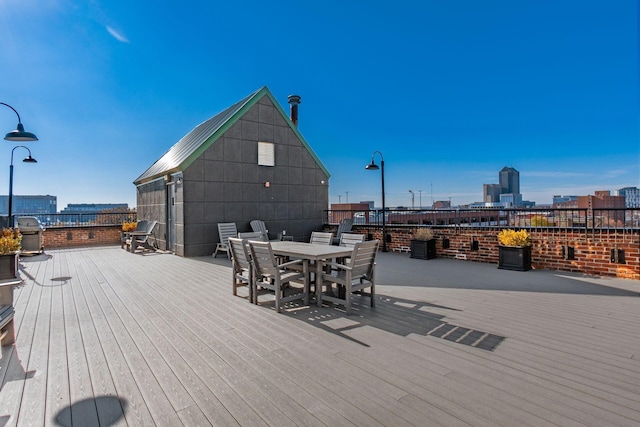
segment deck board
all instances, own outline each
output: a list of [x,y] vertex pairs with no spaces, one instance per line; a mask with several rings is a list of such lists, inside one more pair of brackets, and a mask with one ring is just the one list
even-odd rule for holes
[[542,271],[508,272],[483,264],[450,260],[410,260],[407,254],[379,254],[376,308],[369,307],[369,297],[354,296],[354,316],[345,316],[343,307],[288,304],[282,314],[276,314],[272,298],[263,296],[259,307],[248,302],[244,288],[236,298],[231,293],[230,261],[208,257],[187,259],[160,253],[132,254],[117,247],[58,250],[21,260],[24,285],[15,288],[16,346],[4,346],[0,363],[0,425],[153,426],[157,425],[386,426],[414,425],[453,426],[630,426],[640,424],[640,297],[640,281],[624,281]]

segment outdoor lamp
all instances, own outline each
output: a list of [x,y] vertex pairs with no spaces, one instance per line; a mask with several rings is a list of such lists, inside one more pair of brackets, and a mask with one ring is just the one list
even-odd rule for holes
[[6,103],[0,102],[0,104],[4,105],[10,108],[15,112],[18,117],[17,129],[6,134],[4,139],[10,141],[17,141],[21,142],[30,141],[37,141],[38,139],[35,134],[25,131],[20,118],[19,114],[13,107]]
[[13,227],[14,225],[12,213],[13,179],[13,157],[15,149],[19,148],[23,148],[27,150],[29,154],[22,162],[29,163],[37,163],[37,160],[33,158],[30,151],[28,147],[22,146],[17,146],[12,149],[11,154],[11,158],[9,178],[9,184],[8,207],[8,214],[9,226]]
[[[384,172],[384,160],[381,152],[375,150],[372,155],[371,163],[365,166],[365,169],[370,170],[381,170],[382,194],[382,238],[383,236],[382,251],[387,253],[387,244],[386,221],[386,214],[385,195]],[[381,158],[380,168],[375,162],[374,159],[376,152]]]

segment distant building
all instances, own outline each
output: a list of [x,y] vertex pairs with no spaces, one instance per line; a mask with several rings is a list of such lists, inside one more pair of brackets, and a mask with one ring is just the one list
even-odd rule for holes
[[516,194],[520,193],[519,178],[519,173],[516,169],[509,167],[505,167],[499,172],[499,176],[500,194]]
[[435,201],[432,206],[433,209],[447,209],[451,208],[451,202],[449,201]]
[[522,206],[522,195],[518,193],[504,193],[500,195],[500,204],[507,208],[518,207]]
[[[499,173],[499,184],[483,184],[483,202],[486,207],[492,207],[497,205],[501,205],[505,207],[523,207],[522,195],[520,194],[519,173],[515,168],[505,166]],[[534,202],[527,202],[528,205]]]
[[[55,214],[57,211],[57,197],[49,195],[13,195],[12,212],[13,215],[28,214]],[[8,215],[8,196],[0,196],[0,214],[4,215]]]
[[621,196],[625,198],[625,208],[640,208],[640,189],[636,187],[625,187],[616,191],[617,195]]
[[501,188],[499,184],[483,184],[483,201],[486,203],[492,203],[499,202],[500,200]]
[[596,191],[594,195],[578,196],[578,202],[577,204],[579,209],[600,209],[621,208],[625,207],[625,196],[619,196],[611,195],[609,190],[604,191]]
[[569,196],[553,195],[553,208],[570,208],[577,207],[578,196],[572,196],[574,195]]
[[128,211],[128,203],[112,203],[100,204],[86,203],[84,204],[68,204],[60,213],[68,214],[81,213],[94,212],[101,212],[109,210],[115,210]]

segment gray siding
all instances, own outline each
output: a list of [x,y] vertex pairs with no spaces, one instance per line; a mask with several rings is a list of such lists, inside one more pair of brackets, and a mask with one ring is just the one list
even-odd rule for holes
[[[287,123],[268,97],[264,97],[250,109],[195,161],[183,172],[184,208],[184,256],[199,256],[212,254],[218,241],[217,223],[222,222],[235,222],[240,231],[250,230],[249,222],[254,219],[262,219],[266,224],[273,239],[283,230],[299,239],[307,239],[311,232],[322,227],[323,211],[328,207],[328,177]],[[275,167],[257,166],[257,147],[259,141],[275,143]],[[270,183],[270,187],[264,187],[266,182]]]

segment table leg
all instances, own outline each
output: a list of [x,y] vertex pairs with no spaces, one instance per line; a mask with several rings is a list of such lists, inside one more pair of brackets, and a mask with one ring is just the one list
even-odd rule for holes
[[305,295],[304,302],[305,306],[310,304],[310,279],[309,266],[309,262],[306,258],[303,261],[304,283],[305,291],[304,289]]
[[315,262],[316,266],[315,279],[316,303],[319,307],[321,304],[322,281],[322,267],[325,261],[321,260],[316,260]]

